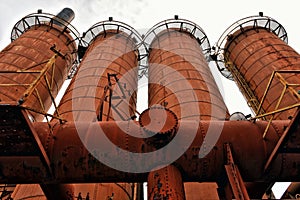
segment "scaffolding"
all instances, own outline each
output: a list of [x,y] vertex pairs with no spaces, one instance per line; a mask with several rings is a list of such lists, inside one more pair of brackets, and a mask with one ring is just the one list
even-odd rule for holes
[[[36,78],[31,83],[27,83],[26,80],[20,80],[25,82],[19,83],[0,83],[0,87],[15,87],[26,88],[24,92],[16,102],[8,102],[6,101],[0,103],[3,105],[17,105],[22,108],[30,112],[38,113],[39,114],[44,115],[49,125],[49,117],[57,119],[62,123],[66,121],[66,120],[60,118],[59,112],[58,112],[56,103],[55,102],[55,98],[52,92],[52,89],[54,85],[54,75],[56,58],[59,55],[55,54],[50,59],[40,63],[36,65],[31,66],[25,69],[13,71],[0,71],[0,75],[5,74],[33,74]],[[53,104],[55,108],[55,115],[49,114],[46,109],[41,97],[40,92],[37,87],[43,80],[46,84],[47,90]],[[27,102],[33,95],[37,97],[39,104],[40,109],[34,108],[31,106],[27,106]],[[35,70],[34,68],[45,65],[41,70]],[[46,74],[50,72],[51,76],[48,78]]]
[[[297,103],[280,108],[279,108],[281,103],[284,99],[284,95],[288,92],[292,94],[297,100],[300,100],[300,96],[299,92],[295,90],[295,87],[299,87],[300,85],[299,83],[290,83],[286,80],[282,74],[299,74],[300,70],[274,70],[270,78],[261,101],[260,102],[257,109],[257,115],[250,120],[254,120],[262,118],[264,119],[268,116],[270,116],[270,119],[268,119],[268,124],[263,134],[263,138],[265,139],[266,135],[273,120],[276,113],[277,114],[289,110],[300,107],[300,103]],[[275,107],[273,111],[266,112],[262,111],[262,106],[266,98],[271,87],[274,82],[275,79],[279,80],[279,81],[283,86],[283,87]]]

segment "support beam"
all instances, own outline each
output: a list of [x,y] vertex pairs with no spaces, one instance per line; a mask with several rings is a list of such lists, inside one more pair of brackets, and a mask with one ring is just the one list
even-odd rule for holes
[[238,169],[237,165],[235,165],[232,154],[230,146],[230,144],[226,143],[224,146],[227,159],[227,163],[225,166],[225,168],[228,178],[233,194],[236,200],[250,200],[249,196],[248,194],[243,180]]
[[281,136],[273,150],[265,165],[264,170],[266,172],[268,171],[272,163],[275,159],[278,154],[279,151],[282,147],[285,141],[286,142],[288,140],[291,134],[299,130],[299,124],[298,126],[300,119],[300,110],[299,107],[296,113],[286,129],[285,130],[283,134]]

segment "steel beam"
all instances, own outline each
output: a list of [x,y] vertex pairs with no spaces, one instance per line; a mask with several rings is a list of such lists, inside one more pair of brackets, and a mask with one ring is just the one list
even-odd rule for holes
[[230,144],[226,143],[224,146],[227,159],[227,163],[225,166],[226,173],[228,177],[229,182],[234,196],[236,200],[250,200],[245,184],[242,178],[237,166],[234,162],[233,156],[231,151]]

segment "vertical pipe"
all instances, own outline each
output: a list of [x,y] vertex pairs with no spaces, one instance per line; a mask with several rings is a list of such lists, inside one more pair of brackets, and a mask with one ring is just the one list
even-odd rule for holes
[[[69,121],[114,121],[119,120],[123,121],[130,120],[135,113],[138,70],[138,60],[137,43],[140,41],[139,36],[134,29],[123,23],[112,21],[106,21],[95,24],[87,31],[83,40],[89,44],[78,70],[66,91],[58,107],[61,117]],[[93,184],[74,184],[75,189],[74,192],[75,197],[79,195],[87,195],[88,192],[92,199],[105,200],[109,198],[126,199],[131,200],[134,194],[132,189],[133,185],[129,183],[97,183]],[[91,34],[95,34],[91,39]]]
[[75,15],[74,11],[72,9],[68,8],[65,8],[57,14],[53,19],[53,23],[57,25],[62,27],[63,29],[66,26],[68,26],[70,22],[74,19]]
[[[149,107],[159,104],[169,109],[175,113],[179,120],[226,120],[229,116],[228,111],[210,70],[205,57],[210,48],[209,43],[205,34],[202,29],[195,24],[184,20],[169,20],[155,26],[149,33],[154,35],[150,43],[149,64]],[[179,199],[184,199],[193,200],[195,196],[199,199],[208,197],[207,192],[216,199],[218,197],[215,183],[185,183],[186,197],[181,194]],[[168,184],[175,184],[168,180]],[[177,179],[182,175],[179,172]],[[202,194],[197,191],[203,190]],[[147,182],[149,185],[154,183]],[[183,186],[183,182],[179,183]]]
[[180,171],[174,166],[173,165],[169,165],[169,166],[163,168],[155,171],[151,171],[148,176],[148,200],[163,199],[175,200],[180,199],[185,199],[184,192],[181,175]]

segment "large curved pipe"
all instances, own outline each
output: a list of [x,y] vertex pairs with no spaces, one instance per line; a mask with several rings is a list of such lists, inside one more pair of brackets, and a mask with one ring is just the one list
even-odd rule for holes
[[[31,167],[29,162],[25,167],[20,163],[14,163],[13,161],[9,167],[1,169],[1,177],[0,182],[10,183],[15,182],[31,183],[35,182],[54,183],[87,182],[96,182],[100,180],[104,182],[142,182],[147,180],[147,174],[128,173],[115,170],[101,163],[88,152],[78,135],[77,129],[85,136],[87,142],[97,142],[94,137],[107,137],[118,147],[125,149],[129,147],[131,152],[145,152],[146,148],[141,145],[143,140],[132,137],[127,137],[129,133],[141,134],[142,129],[137,126],[128,126],[128,122],[99,122],[97,123],[68,123],[55,127],[54,132],[55,137],[49,140],[48,133],[48,125],[44,123],[34,123],[33,126],[39,135],[44,146],[48,146],[47,151],[55,177],[46,177],[42,174],[38,174],[35,167]],[[219,139],[210,153],[203,158],[199,158],[199,151],[203,143],[203,134],[207,133],[208,127],[215,128],[219,126],[221,122],[214,122],[202,121],[195,138],[193,142],[188,149],[175,163],[180,168],[183,175],[183,181],[193,181],[198,182],[213,181],[217,181],[224,168],[224,155],[223,144],[228,143],[232,144],[232,149],[236,163],[239,163],[239,169],[245,182],[260,181],[299,181],[299,172],[296,165],[300,163],[299,157],[292,153],[284,152],[279,154],[272,164],[268,173],[264,173],[264,166],[275,146],[279,138],[288,124],[288,121],[274,121],[265,140],[262,138],[262,134],[267,125],[267,122],[229,121],[225,123]],[[180,123],[185,133],[180,135],[182,143],[189,134],[192,126],[196,126],[194,122],[185,121]],[[149,171],[164,164],[154,159],[149,161]],[[108,135],[101,136],[101,133],[97,131],[99,127]],[[117,156],[119,151],[113,151],[110,156]]]

